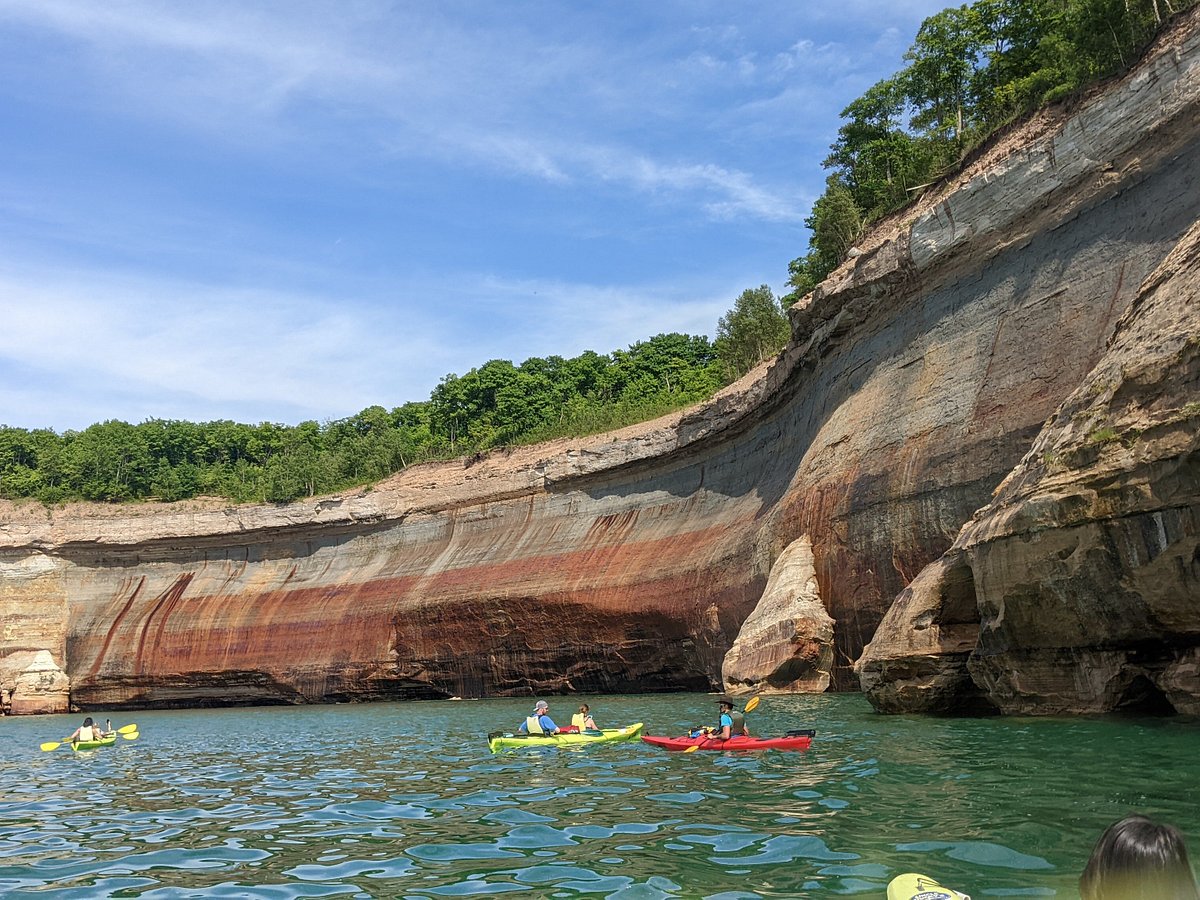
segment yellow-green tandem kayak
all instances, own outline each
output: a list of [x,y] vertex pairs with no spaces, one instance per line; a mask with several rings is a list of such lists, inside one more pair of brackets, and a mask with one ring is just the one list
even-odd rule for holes
[[91,750],[99,748],[111,746],[116,743],[117,737],[116,733],[112,734],[98,740],[86,741],[77,741],[69,744],[72,750],[77,751]]
[[489,749],[494,752],[504,749],[536,747],[552,747],[575,746],[637,739],[643,727],[643,723],[636,723],[622,728],[553,735],[536,734],[532,735],[508,732],[494,732],[488,735]]

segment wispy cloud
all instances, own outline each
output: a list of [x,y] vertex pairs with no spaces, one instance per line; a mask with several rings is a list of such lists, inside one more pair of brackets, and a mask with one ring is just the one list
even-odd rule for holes
[[[0,358],[9,369],[22,371],[40,403],[36,419],[4,413],[19,406],[0,389],[0,423],[32,427],[51,422],[77,429],[101,418],[179,418],[181,405],[190,410],[188,418],[241,418],[253,421],[339,418],[376,403],[388,406],[425,398],[443,374],[462,373],[492,357],[520,361],[533,355],[576,355],[588,348],[606,352],[663,331],[707,332],[731,299],[730,288],[719,294],[692,294],[681,284],[587,285],[548,279],[511,280],[498,275],[468,274],[450,286],[440,281],[407,284],[403,298],[298,294],[159,279],[115,277],[101,272],[0,272],[5,328],[0,330]],[[106,408],[104,416],[79,411]]]
[[[115,415],[171,417],[180,396],[199,408],[283,410],[302,417],[333,415],[336,409],[351,413],[355,396],[368,389],[385,358],[429,357],[433,337],[416,316],[408,316],[404,328],[373,328],[371,319],[342,311],[334,299],[159,280],[116,278],[100,273],[78,273],[72,278],[43,273],[34,277],[0,279],[0,293],[10,301],[0,339],[0,356],[32,372],[60,378],[68,375],[81,391],[94,391],[98,398],[110,391],[127,392],[143,399],[143,409],[111,411]],[[56,410],[47,410],[54,422]]]
[[[781,187],[758,184],[750,171],[734,171],[705,158],[699,145],[689,161],[659,159],[653,145],[631,134],[629,144],[616,145],[580,116],[579,104],[590,104],[593,93],[622,114],[653,114],[643,95],[662,101],[645,75],[605,74],[593,47],[549,48],[516,29],[499,36],[439,20],[368,6],[338,7],[339,14],[271,15],[264,8],[210,4],[145,6],[48,0],[37,4],[0,3],[5,17],[53,31],[85,48],[101,83],[92,85],[120,116],[146,118],[205,133],[207,139],[242,143],[248,152],[314,154],[330,146],[337,159],[385,154],[459,161],[557,184],[597,177],[658,195],[667,191],[713,214],[790,219],[793,214],[766,197]],[[362,133],[352,129],[341,141],[326,131],[328,117],[374,122],[365,145]],[[629,160],[635,170],[618,179],[613,167],[587,165],[598,158]],[[755,66],[745,55],[732,65],[748,78]],[[673,62],[646,60],[647,69],[669,69]],[[727,195],[713,202],[713,190]]]
[[787,261],[804,251],[803,221],[826,176],[820,167],[841,106],[894,67],[921,17],[941,7],[937,0],[708,4],[686,2],[524,5],[467,3],[311,2],[0,0],[0,127],[22,139],[0,143],[0,423],[76,427],[110,417],[320,419],[424,397],[441,376],[500,358],[613,350],[665,330],[708,334],[742,289],[785,279]]
[[608,171],[609,177],[625,177],[647,190],[655,191],[665,189],[709,193],[712,198],[705,201],[704,207],[718,217],[731,219],[746,215],[771,221],[800,221],[804,214],[795,198],[780,195],[757,186],[747,173],[727,170],[717,165],[663,165],[648,159],[637,159]]

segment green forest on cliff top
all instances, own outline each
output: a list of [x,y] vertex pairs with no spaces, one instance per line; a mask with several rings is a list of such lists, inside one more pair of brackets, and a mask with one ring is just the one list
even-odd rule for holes
[[664,333],[607,354],[588,351],[575,358],[531,358],[518,365],[492,359],[462,376],[448,374],[427,399],[388,410],[375,405],[345,419],[289,425],[152,419],[135,425],[112,419],[77,432],[0,427],[0,496],[8,499],[121,501],[219,496],[238,502],[282,502],[374,482],[419,461],[475,454],[495,448],[596,433],[650,419],[705,399],[782,348],[789,334],[785,310],[839,266],[869,223],[908,204],[924,189],[955,170],[970,150],[1022,115],[1132,66],[1170,17],[1200,0],[980,0],[947,10],[925,19],[899,73],[874,85],[842,112],[843,123],[824,165],[831,173],[806,222],[812,233],[807,251],[789,264],[789,293],[778,299],[766,285],[744,291],[717,326],[715,338]]

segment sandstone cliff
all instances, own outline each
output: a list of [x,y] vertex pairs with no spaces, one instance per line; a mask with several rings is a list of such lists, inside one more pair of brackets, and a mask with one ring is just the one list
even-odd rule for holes
[[[1175,401],[1196,375],[1165,391],[1197,330],[1187,315],[1147,314],[1188,281],[1184,239],[1198,218],[1200,19],[1192,13],[1137,71],[1069,111],[1048,112],[986,148],[957,180],[875,232],[863,255],[834,275],[793,316],[794,340],[781,356],[701,407],[621,432],[407,470],[370,491],[285,506],[227,508],[204,503],[105,509],[0,506],[0,701],[17,711],[62,707],[67,697],[41,650],[69,677],[69,702],[81,708],[322,701],[570,691],[635,691],[717,687],[724,658],[748,621],[729,675],[745,689],[855,688],[851,667],[902,590],[862,669],[876,701],[889,708],[983,705],[1022,710],[1052,695],[1064,710],[1163,695],[1179,709],[1194,701],[1195,561],[1186,548],[1196,535],[1194,417]],[[1042,622],[1069,615],[1090,626],[1085,594],[1101,591],[1113,619],[1142,604],[1123,630],[1088,631],[1033,644]],[[1104,410],[1095,374],[1154,345],[1168,321],[1183,336],[1179,350],[1136,377],[1124,369]],[[1057,565],[1077,571],[1104,537],[1115,549],[1093,575],[1070,582],[1080,609],[1067,613],[1054,587]],[[1032,520],[1040,540],[1091,527],[1079,562],[1049,541],[1044,564],[1026,572]],[[1107,476],[1136,487],[1106,492],[1090,514],[1070,499],[1056,512],[1043,497],[1085,493]],[[1094,423],[1087,440],[1042,428],[1049,417]],[[1134,674],[1129,655],[1166,639],[1174,649]],[[1141,555],[1178,575],[1123,581]],[[997,509],[960,531],[1003,481]],[[907,625],[901,619],[925,584],[932,595]]]
[[990,707],[1017,714],[1114,711],[1124,708],[1200,713],[1200,227],[1198,223],[1146,283],[1119,325],[1104,357],[1048,421],[1032,447],[989,504],[963,529],[951,550],[917,577],[889,612],[860,663],[864,687],[878,709],[949,712]]

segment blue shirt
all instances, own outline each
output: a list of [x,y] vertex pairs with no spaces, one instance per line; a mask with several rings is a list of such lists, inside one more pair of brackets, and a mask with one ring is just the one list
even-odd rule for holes
[[[550,733],[557,730],[557,726],[548,715],[543,714],[538,717],[539,723],[541,725],[543,732]],[[527,732],[527,722],[523,721],[518,730],[522,732]]]
[[719,728],[723,729],[727,726],[732,730],[733,721],[731,716],[727,713],[720,713]]

